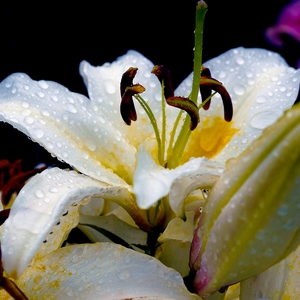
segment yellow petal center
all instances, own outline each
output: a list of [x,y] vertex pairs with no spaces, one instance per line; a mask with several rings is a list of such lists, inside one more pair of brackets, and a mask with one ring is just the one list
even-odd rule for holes
[[222,118],[217,116],[215,117],[203,117],[200,121],[200,123],[196,130],[195,129],[192,133],[186,149],[183,155],[182,162],[183,163],[187,161],[192,157],[200,157],[204,156],[210,159],[217,155],[226,145],[231,139],[234,135],[239,129],[233,127],[233,122],[227,122]]

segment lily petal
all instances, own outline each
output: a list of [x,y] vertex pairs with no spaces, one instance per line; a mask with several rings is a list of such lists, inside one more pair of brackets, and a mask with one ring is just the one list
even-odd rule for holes
[[295,251],[291,253],[288,257],[272,267],[256,276],[242,282],[241,285],[241,299],[248,300],[260,298],[276,300],[287,299],[296,299],[299,295],[299,278],[300,256],[300,246]]
[[30,299],[66,299],[70,298],[83,299],[105,299],[109,300],[130,299],[158,299],[162,300],[173,299],[202,299],[196,295],[188,292],[179,273],[165,266],[157,260],[146,255],[130,250],[118,245],[109,243],[97,243],[95,244],[70,246],[62,248],[48,255],[37,261],[27,269],[22,277],[18,282],[18,285]]
[[71,92],[60,84],[49,81],[34,81],[25,74],[16,73],[5,79],[0,85],[0,121],[7,122],[33,139],[54,155],[72,166],[81,172],[94,178],[110,183],[127,186],[122,177],[130,183],[132,177],[135,160],[135,149],[122,138],[122,134],[90,100],[82,95]]
[[[248,147],[253,140],[260,136],[263,130],[278,120],[286,109],[291,107],[294,103],[299,92],[300,70],[296,70],[288,66],[282,57],[276,53],[262,49],[248,49],[240,47],[235,49],[230,50],[219,56],[204,63],[204,66],[209,68],[213,77],[223,83],[232,98],[233,104],[233,118],[231,122],[227,124],[223,119],[223,106],[220,96],[217,95],[212,99],[210,109],[200,111],[200,124],[192,133],[188,147],[189,151],[189,157],[193,156],[197,157],[204,155],[208,157],[221,162],[225,162],[229,159],[238,156],[242,151]],[[174,93],[188,95],[192,79],[191,74],[178,88]]]
[[166,169],[156,163],[147,151],[142,147],[140,147],[138,152],[137,159],[138,162],[134,177],[134,190],[138,205],[141,209],[146,209],[150,207],[163,197],[170,193],[170,203],[172,210],[182,216],[182,205],[185,198],[191,191],[200,187],[205,188],[211,188],[218,178],[223,170],[222,165],[212,162],[205,158],[192,159],[183,165],[178,167],[175,169]]
[[135,204],[127,189],[109,185],[72,171],[64,171],[57,168],[45,170],[45,171],[35,176],[26,184],[17,197],[11,209],[10,215],[4,225],[1,244],[3,264],[4,269],[8,275],[15,278],[19,277],[37,252],[36,258],[41,257],[50,252],[60,247],[70,230],[78,224],[79,218],[79,206],[87,203],[91,197],[96,196],[114,201],[130,209],[134,210]]
[[[146,137],[154,136],[154,132],[144,111],[140,105],[135,106],[137,113],[138,122],[136,122],[130,126],[126,126],[120,115],[120,108],[121,96],[119,91],[122,74],[130,67],[137,67],[138,70],[134,81],[143,85],[147,90],[141,95],[147,102],[151,108],[155,116],[159,119],[161,115],[161,102],[162,98],[161,87],[159,80],[151,72],[154,66],[152,62],[136,51],[131,50],[111,64],[107,63],[102,66],[94,67],[84,60],[80,65],[80,73],[83,78],[88,90],[89,96],[94,106],[100,108],[103,113],[122,133],[126,140],[136,147],[144,141]],[[169,116],[172,111],[175,119],[178,112],[173,108],[167,108]]]
[[106,216],[99,216],[95,217],[80,215],[80,224],[79,228],[84,232],[88,232],[87,236],[94,242],[98,242],[102,241],[98,237],[102,238],[100,233],[88,226],[95,226],[102,229],[106,230],[115,235],[126,241],[129,245],[134,244],[146,245],[147,241],[147,233],[137,228],[130,225],[116,217],[114,214],[111,214]]
[[254,276],[280,261],[292,252],[300,243],[299,195],[300,191],[300,150],[299,146],[300,130],[300,105],[296,105],[292,109],[288,110],[282,118],[264,132],[260,139],[256,140],[244,153],[235,160],[229,163],[228,168],[213,187],[200,219],[199,226],[192,248],[192,260],[194,267],[198,270],[195,282],[198,292],[202,296],[207,296],[223,287],[248,278]]

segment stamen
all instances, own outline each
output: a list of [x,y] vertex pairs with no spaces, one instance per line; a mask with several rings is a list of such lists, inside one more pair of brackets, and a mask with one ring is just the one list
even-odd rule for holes
[[174,89],[173,84],[169,70],[164,67],[165,66],[159,65],[155,65],[157,66],[154,66],[151,72],[152,73],[155,75],[156,75],[160,82],[164,87],[164,95],[166,99],[167,99],[174,96]]
[[133,85],[133,80],[137,72],[138,68],[136,68],[130,67],[122,76],[120,86],[121,97],[122,97],[127,87],[129,87]]
[[131,121],[135,121],[137,120],[137,116],[132,96],[141,93],[145,91],[145,89],[142,85],[138,84],[136,84],[126,88],[125,92],[123,93],[120,108],[121,115],[124,121],[127,125],[131,125]]
[[190,129],[192,131],[196,128],[198,124],[200,119],[199,115],[199,111],[197,106],[194,102],[187,98],[174,96],[176,97],[170,97],[166,99],[167,103],[171,106],[179,108],[187,112],[191,118]]
[[[207,98],[209,98],[210,97],[212,93],[212,89],[210,87],[203,85],[200,84],[200,92],[202,100],[203,103]],[[211,78],[211,73],[209,69],[202,66],[200,82],[201,84],[201,78]],[[205,110],[208,110],[210,106],[211,101],[210,99],[201,107]]]
[[135,121],[137,120],[137,116],[132,96],[138,93],[141,93],[145,91],[144,87],[138,84],[133,85],[133,80],[137,72],[138,68],[136,68],[130,67],[122,76],[120,86],[120,91],[122,100],[121,102],[120,109],[121,115],[124,121],[127,125],[131,125],[131,121]]
[[201,77],[200,80],[200,88],[202,85],[202,90],[204,86],[205,88],[213,90],[220,94],[221,97],[223,102],[224,112],[224,119],[228,122],[232,121],[233,111],[232,101],[228,92],[221,82],[211,77]]

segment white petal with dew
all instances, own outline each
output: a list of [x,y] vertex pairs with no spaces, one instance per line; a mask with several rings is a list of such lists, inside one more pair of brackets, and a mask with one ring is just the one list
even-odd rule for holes
[[182,214],[182,204],[186,196],[192,191],[198,188],[211,188],[223,170],[222,164],[211,162],[205,158],[192,159],[183,165],[178,167],[175,169],[166,169],[156,163],[146,150],[141,147],[140,146],[137,157],[138,163],[134,178],[134,189],[139,207],[144,208],[148,208],[156,203],[160,199],[170,193],[170,205],[174,212]]
[[81,172],[92,177],[109,183],[125,185],[124,179],[128,182],[132,181],[133,166],[135,162],[135,149],[124,140],[121,133],[104,114],[100,109],[95,109],[91,101],[83,95],[73,93],[58,83],[47,81],[35,81],[25,74],[17,73],[10,76],[0,83],[0,121],[7,122],[38,143],[59,159],[69,164]]
[[299,271],[300,265],[300,245],[294,252],[293,252],[285,259],[279,263],[273,266],[264,272],[241,283],[241,299],[248,300],[260,298],[276,300],[287,299],[297,299],[300,294],[300,289],[299,285],[300,275]]
[[[291,107],[295,101],[299,90],[300,74],[300,69],[296,70],[290,67],[279,54],[267,50],[252,48],[241,48],[232,49],[219,56],[208,61],[203,65],[211,70],[212,77],[222,82],[232,97],[233,105],[233,112],[232,127],[239,130],[232,138],[225,148],[214,159],[224,162],[230,158],[235,157],[239,154],[255,139],[259,136],[264,129],[272,124],[282,116],[284,110]],[[207,111],[201,110],[200,116],[202,119],[207,117],[218,116],[223,117],[223,108],[222,101],[219,95],[215,95],[212,100],[210,109]],[[177,88],[176,93],[188,95],[192,79],[192,74]],[[201,128],[201,120],[199,126]]]
[[[80,220],[79,222],[81,231],[83,229],[91,228],[95,232],[96,230],[88,226],[95,226],[101,229],[103,229],[117,236],[125,241],[129,244],[136,244],[145,245],[147,242],[147,233],[138,228],[132,226],[123,221],[118,218],[114,214],[110,214],[112,215],[92,217],[88,216],[80,215]],[[99,240],[93,240],[93,242],[99,242]]]
[[[147,89],[141,95],[147,102],[157,119],[160,120],[161,110],[161,101],[162,97],[161,90],[161,84],[154,74],[150,72],[155,65],[137,51],[131,50],[124,55],[120,57],[113,63],[107,63],[102,66],[94,67],[84,60],[80,65],[80,73],[83,78],[88,90],[89,96],[94,106],[99,108],[109,120],[111,120],[114,124],[122,133],[130,143],[136,146],[142,142],[147,137],[154,136],[153,129],[144,111],[138,102],[134,100],[137,113],[137,122],[132,122],[131,126],[125,125],[120,113],[120,104],[121,102],[120,87],[121,78],[124,72],[130,67],[137,67],[138,69],[136,76],[132,83],[139,83]],[[179,111],[170,107],[166,107],[169,115],[168,122],[173,122],[175,114]]]
[[79,205],[86,204],[91,196],[98,196],[111,199],[115,198],[119,201],[128,201],[129,195],[127,190],[112,186],[79,174],[74,171],[66,171],[56,168],[46,170],[30,179],[30,180],[20,192],[11,209],[9,217],[4,224],[3,233],[1,243],[3,265],[6,272],[13,277],[19,277],[38,251],[37,256],[42,256],[58,248],[64,240],[67,233],[78,224],[79,218]]
[[86,245],[76,245],[62,248],[46,256],[27,269],[22,277],[18,282],[19,287],[25,292],[30,299],[36,298],[41,299],[104,299],[109,300],[132,299],[161,299],[159,300],[176,299],[201,299],[196,295],[188,292],[179,273],[167,267],[152,257],[130,250],[118,245],[109,243],[97,243]]

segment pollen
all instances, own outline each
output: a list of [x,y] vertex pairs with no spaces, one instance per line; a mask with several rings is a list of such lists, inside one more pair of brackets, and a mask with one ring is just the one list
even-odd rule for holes
[[192,133],[186,149],[183,155],[182,162],[183,163],[187,161],[192,157],[200,157],[204,156],[210,159],[217,155],[226,145],[231,139],[239,129],[233,127],[233,122],[227,122],[222,118],[218,116],[214,117],[206,117],[202,118],[198,127]]

